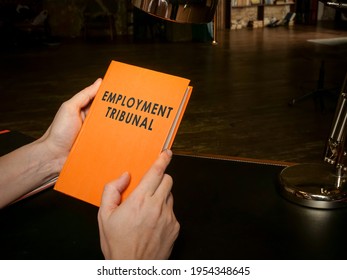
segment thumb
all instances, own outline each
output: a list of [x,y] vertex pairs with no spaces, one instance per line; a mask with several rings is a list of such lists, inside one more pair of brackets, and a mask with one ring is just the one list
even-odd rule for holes
[[130,180],[130,176],[128,172],[125,172],[117,179],[106,184],[102,195],[101,203],[100,208],[104,212],[108,213],[112,211],[119,206],[119,205],[121,201],[121,195],[122,193],[126,188],[129,184]]

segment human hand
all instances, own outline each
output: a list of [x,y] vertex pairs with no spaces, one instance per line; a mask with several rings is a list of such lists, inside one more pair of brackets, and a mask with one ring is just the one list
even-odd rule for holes
[[58,171],[60,171],[82,126],[83,121],[84,121],[92,101],[96,94],[98,89],[100,86],[102,79],[99,78],[91,85],[87,87],[62,104],[56,114],[52,123],[46,132],[39,141],[45,145],[45,150],[53,155],[51,157],[56,160],[51,162],[56,162]]
[[101,249],[106,259],[166,259],[170,256],[174,242],[178,235],[180,227],[173,212],[173,197],[171,191],[173,182],[171,177],[164,173],[166,168],[171,160],[172,152],[168,150],[163,152],[154,163],[138,185],[125,201],[121,203],[121,194],[129,184],[130,178],[129,173],[124,173],[122,176],[106,185],[104,191],[98,215]]
[[98,79],[90,86],[81,91],[63,104],[58,111],[52,123],[44,135],[39,139],[21,147],[5,155],[0,158],[0,169],[2,173],[0,177],[0,208],[5,206],[22,196],[28,193],[59,174],[84,120],[90,104],[92,100],[95,96],[102,80]]

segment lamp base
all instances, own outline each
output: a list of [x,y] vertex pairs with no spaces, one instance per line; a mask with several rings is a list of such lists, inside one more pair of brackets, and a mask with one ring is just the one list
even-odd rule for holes
[[338,208],[347,206],[347,189],[346,176],[338,176],[336,168],[334,166],[327,164],[300,164],[287,167],[280,172],[280,192],[285,198],[295,203],[308,207],[326,209]]

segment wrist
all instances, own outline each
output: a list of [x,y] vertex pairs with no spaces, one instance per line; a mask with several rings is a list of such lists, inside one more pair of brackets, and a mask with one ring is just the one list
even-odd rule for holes
[[52,146],[47,138],[43,137],[33,142],[34,150],[34,155],[37,155],[37,170],[44,182],[45,181],[58,176],[66,159],[66,156],[62,154],[53,146]]
[[2,172],[2,176],[0,176],[0,187],[2,194],[0,197],[0,208],[12,202],[40,186],[44,183],[58,175],[61,169],[61,159],[58,157],[48,149],[46,143],[41,138],[31,143],[21,147],[1,157],[0,164],[0,169]]

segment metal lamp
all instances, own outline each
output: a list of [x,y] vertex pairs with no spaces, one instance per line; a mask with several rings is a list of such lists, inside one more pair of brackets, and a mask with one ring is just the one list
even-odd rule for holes
[[167,20],[180,23],[207,23],[212,21],[214,17],[215,11],[219,0],[132,0],[132,4],[136,7],[147,13],[161,18]]
[[341,91],[331,128],[330,134],[326,144],[324,159],[321,164],[300,164],[287,167],[280,173],[280,190],[282,195],[289,200],[301,205],[315,208],[328,209],[337,208],[347,206],[347,170],[344,162],[346,156],[345,145],[347,130],[347,74],[346,76]]

